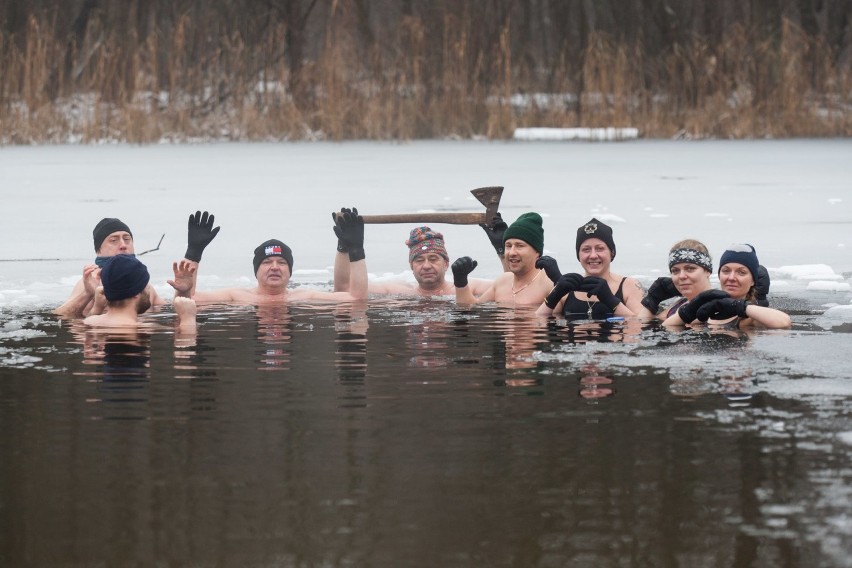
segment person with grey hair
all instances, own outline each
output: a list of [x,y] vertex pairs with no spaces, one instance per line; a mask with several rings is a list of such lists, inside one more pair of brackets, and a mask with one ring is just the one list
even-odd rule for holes
[[197,292],[195,288],[196,279],[195,264],[186,259],[174,264],[175,279],[167,282],[175,289],[176,296],[191,297],[198,303],[227,303],[265,305],[272,305],[294,301],[329,301],[342,302],[366,299],[368,294],[368,279],[364,248],[364,220],[353,208],[338,216],[335,221],[334,231],[338,238],[347,244],[350,275],[350,292],[330,292],[302,287],[289,289],[295,257],[290,247],[278,239],[268,239],[255,248],[252,262],[257,285],[250,288],[229,288]]

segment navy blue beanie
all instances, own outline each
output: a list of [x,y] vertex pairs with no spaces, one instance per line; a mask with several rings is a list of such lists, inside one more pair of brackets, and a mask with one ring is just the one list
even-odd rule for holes
[[719,264],[719,271],[725,264],[732,263],[738,263],[744,265],[751,273],[755,284],[758,278],[758,272],[759,262],[754,247],[749,244],[735,244],[729,246],[721,256]]
[[106,299],[111,302],[130,298],[143,291],[149,283],[150,277],[146,266],[134,256],[121,254],[110,258],[102,268],[100,277]]

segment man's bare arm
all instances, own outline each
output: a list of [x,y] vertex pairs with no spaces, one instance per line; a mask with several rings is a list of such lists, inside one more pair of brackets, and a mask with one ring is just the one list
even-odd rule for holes
[[76,284],[68,300],[60,306],[54,310],[54,314],[63,316],[78,317],[90,314],[85,312],[94,299],[96,290],[100,283],[100,268],[93,264],[84,266],[82,279]]

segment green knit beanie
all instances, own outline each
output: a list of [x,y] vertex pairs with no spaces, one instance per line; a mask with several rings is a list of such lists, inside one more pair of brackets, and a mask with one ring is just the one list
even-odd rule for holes
[[543,252],[543,237],[542,217],[537,213],[531,212],[520,215],[517,220],[508,227],[504,233],[503,238],[504,246],[507,239],[514,238],[521,240],[527,243],[540,253]]

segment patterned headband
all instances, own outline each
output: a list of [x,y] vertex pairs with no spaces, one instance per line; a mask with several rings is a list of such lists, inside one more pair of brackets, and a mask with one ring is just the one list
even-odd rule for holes
[[695,249],[685,248],[680,248],[670,252],[669,257],[669,270],[676,264],[681,263],[689,263],[697,265],[703,268],[709,272],[712,272],[712,260],[709,255]]

